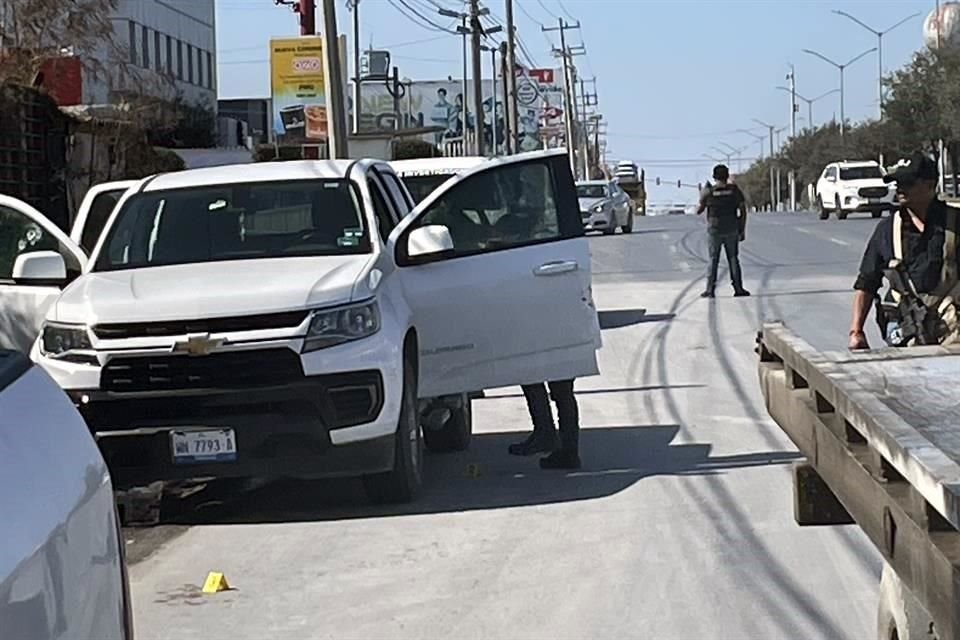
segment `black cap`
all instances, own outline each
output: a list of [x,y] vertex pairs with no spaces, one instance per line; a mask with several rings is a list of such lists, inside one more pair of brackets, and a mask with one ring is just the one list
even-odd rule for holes
[[727,180],[729,177],[729,170],[727,166],[723,164],[718,164],[713,168],[712,175],[714,179],[721,180]]
[[885,175],[883,179],[885,183],[896,182],[914,182],[922,180],[936,180],[939,176],[939,172],[937,162],[931,157],[921,152],[917,152],[907,158],[900,160],[893,170]]

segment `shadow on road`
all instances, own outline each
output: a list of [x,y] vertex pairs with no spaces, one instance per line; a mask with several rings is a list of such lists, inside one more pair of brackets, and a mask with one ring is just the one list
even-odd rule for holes
[[[575,395],[596,395],[670,390],[679,389],[705,388],[707,385],[699,384],[678,384],[676,385],[656,385],[625,387],[618,387],[591,389],[575,390]],[[502,393],[492,392],[484,396],[484,399],[524,398],[525,396],[521,393]]]
[[670,321],[674,318],[674,314],[647,314],[646,309],[625,309],[621,310],[598,311],[600,328],[603,330],[622,328],[637,325],[642,323]]
[[581,448],[585,466],[577,472],[549,472],[540,470],[536,457],[520,458],[506,454],[507,444],[523,439],[527,432],[510,432],[474,435],[470,451],[453,454],[434,454],[427,457],[423,494],[412,504],[383,506],[369,504],[358,480],[313,481],[277,480],[254,490],[227,497],[212,495],[209,509],[200,501],[194,509],[175,518],[176,524],[244,524],[319,521],[469,511],[561,503],[607,497],[625,490],[646,477],[658,475],[715,475],[731,469],[784,464],[799,458],[794,452],[773,452],[711,457],[709,444],[671,444],[680,429],[677,425],[584,428],[581,433]]

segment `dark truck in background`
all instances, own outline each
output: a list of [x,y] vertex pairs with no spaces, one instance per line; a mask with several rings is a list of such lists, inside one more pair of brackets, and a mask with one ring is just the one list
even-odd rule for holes
[[646,215],[646,196],[643,173],[639,171],[637,165],[630,161],[620,161],[616,167],[614,178],[622,189],[627,193],[635,205],[634,209],[637,215]]

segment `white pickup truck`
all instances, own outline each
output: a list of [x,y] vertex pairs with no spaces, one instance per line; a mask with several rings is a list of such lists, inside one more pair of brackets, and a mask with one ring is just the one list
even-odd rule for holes
[[28,206],[0,196],[0,215],[22,222],[13,262],[0,269],[0,336],[45,317],[30,353],[72,397],[95,434],[118,487],[209,476],[362,476],[370,497],[379,501],[410,501],[422,485],[422,442],[435,449],[465,448],[471,434],[469,393],[489,388],[597,374],[599,326],[591,292],[590,250],[581,225],[572,175],[563,152],[537,152],[484,163],[448,181],[417,205],[388,164],[372,160],[282,162],[191,170],[151,177],[137,183],[120,199],[90,255]]

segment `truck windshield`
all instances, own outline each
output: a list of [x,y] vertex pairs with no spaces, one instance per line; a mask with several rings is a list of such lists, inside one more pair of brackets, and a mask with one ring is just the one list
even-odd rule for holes
[[371,249],[357,190],[347,180],[314,180],[221,185],[143,193],[130,198],[119,213],[100,252],[94,270],[103,271],[218,261],[278,257],[336,255],[370,253]]
[[880,168],[876,166],[865,166],[861,167],[840,168],[840,180],[853,180],[876,179],[882,178],[883,175]]
[[606,185],[599,184],[601,185],[577,185],[577,194],[578,198],[603,198],[607,196]]
[[417,175],[405,176],[401,178],[404,184],[413,198],[415,203],[419,203],[438,187],[449,179],[454,174],[434,174],[432,175]]

